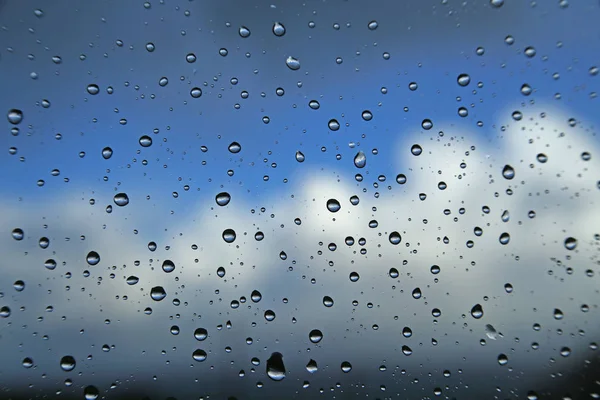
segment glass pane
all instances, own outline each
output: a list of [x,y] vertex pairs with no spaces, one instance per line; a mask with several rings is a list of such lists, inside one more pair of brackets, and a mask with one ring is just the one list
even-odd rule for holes
[[434,0],[391,2],[152,1],[144,2],[1,1],[0,6],[0,104],[3,111],[0,264],[0,398],[149,399],[345,398],[567,399],[600,397],[599,377],[598,270],[600,247],[598,105],[600,46],[597,26],[600,10],[598,1]]

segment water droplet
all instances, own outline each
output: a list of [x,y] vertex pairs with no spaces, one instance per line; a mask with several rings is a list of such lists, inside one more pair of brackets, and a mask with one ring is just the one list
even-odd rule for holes
[[94,251],[90,251],[87,256],[86,259],[87,263],[91,266],[93,266],[97,265],[100,261],[100,257],[98,253]]
[[354,158],[354,165],[358,168],[364,168],[366,165],[366,156],[364,152],[360,151],[359,151]]
[[372,120],[373,116],[373,114],[368,110],[364,110],[361,115],[363,119],[363,120],[368,121]]
[[306,370],[310,373],[314,373],[318,371],[318,366],[316,361],[312,359],[310,359],[306,366]]
[[562,320],[564,316],[563,312],[559,309],[555,308],[553,313],[554,319],[558,320]]
[[164,299],[166,297],[166,293],[163,287],[161,286],[156,286],[151,289],[150,295],[153,301],[160,301]]
[[237,142],[232,142],[228,147],[228,149],[231,153],[235,154],[240,152],[241,150],[241,145]]
[[286,376],[286,372],[285,367],[283,361],[283,357],[281,353],[275,352],[271,356],[266,363],[266,371],[269,378],[275,381],[279,381],[283,380]]
[[23,119],[23,113],[21,110],[17,109],[10,109],[7,114],[7,118],[10,124],[16,125],[20,124]]
[[522,95],[527,96],[528,96],[532,93],[532,89],[530,85],[526,84],[523,84],[521,87],[520,91]]
[[117,193],[119,194],[115,194],[114,199],[113,199],[115,204],[118,206],[122,207],[128,205],[129,201],[128,195],[125,193]]
[[144,135],[139,138],[139,144],[143,147],[150,147],[152,144],[152,139],[150,136]]
[[300,61],[297,59],[291,56],[288,56],[285,62],[289,69],[294,70],[299,70],[300,68]]
[[371,30],[376,30],[378,27],[378,22],[374,20],[368,23],[368,29]]
[[323,336],[322,332],[316,328],[309,333],[309,340],[313,343],[318,343],[322,340]]
[[420,299],[422,297],[422,293],[420,289],[420,288],[416,287],[412,292],[412,297],[415,299]]
[[278,22],[275,22],[272,28],[272,31],[275,36],[280,37],[284,35],[285,35],[286,31],[285,27],[282,23]]
[[249,37],[251,34],[250,30],[246,27],[245,26],[241,26],[238,31],[240,36],[240,37],[245,38]]
[[358,281],[360,277],[358,273],[356,272],[351,272],[349,276],[350,281],[352,282],[356,282]]
[[491,324],[486,324],[485,328],[485,332],[487,337],[492,340],[497,340],[498,336],[502,336],[503,335],[499,334]]
[[262,297],[261,293],[257,290],[253,290],[251,294],[251,299],[254,303],[258,303],[262,298]]
[[60,361],[60,366],[63,371],[71,371],[75,368],[76,364],[76,360],[72,356],[68,355],[63,357],[62,357]]
[[215,198],[216,203],[220,206],[225,206],[230,203],[231,198],[230,194],[227,192],[220,192],[222,193],[218,193]]
[[490,5],[495,8],[499,8],[503,6],[504,2],[504,0],[490,0]]
[[45,268],[50,269],[48,270],[53,270],[55,269],[57,265],[56,261],[52,259],[47,259],[44,264]]
[[577,239],[576,239],[572,237],[565,238],[564,245],[566,249],[571,251],[575,249],[577,246]]
[[512,180],[513,179],[515,175],[515,171],[512,166],[508,165],[505,165],[502,171],[502,174],[504,178],[508,180]]
[[155,45],[153,43],[149,42],[148,42],[145,47],[148,52],[153,52],[155,49]]
[[533,58],[536,54],[536,51],[534,47],[530,46],[528,47],[526,47],[524,51],[525,55],[529,58]]
[[19,228],[15,228],[12,232],[12,236],[14,240],[20,241],[24,238],[24,234],[23,230]]
[[432,129],[433,125],[432,121],[429,119],[424,119],[421,124],[421,125],[424,130],[428,130]]
[[8,318],[11,314],[11,311],[9,307],[7,306],[2,306],[0,309],[0,317],[4,318]]
[[196,340],[201,341],[205,340],[207,338],[208,334],[207,330],[204,328],[197,328],[194,332],[194,336]]
[[395,279],[399,277],[399,272],[396,268],[392,267],[393,268],[390,268],[388,272],[389,276],[393,279]]
[[95,386],[91,385],[84,387],[84,396],[85,400],[96,400],[99,396],[99,391]]
[[18,280],[14,282],[13,287],[16,291],[20,292],[24,290],[25,286],[25,285],[24,281],[20,280]]
[[348,373],[352,370],[352,366],[350,362],[346,361],[345,361],[341,363],[341,369],[344,373]]
[[398,174],[396,177],[396,182],[399,184],[405,184],[407,180],[407,177],[403,174]]
[[299,151],[297,151],[295,155],[296,162],[297,161],[301,163],[305,161],[305,157],[303,153]]
[[236,234],[234,230],[232,229],[227,229],[223,231],[222,236],[223,240],[227,243],[231,243],[235,241],[236,237]]
[[549,160],[548,159],[547,155],[543,153],[539,153],[536,157],[539,163],[545,163]]
[[512,113],[512,118],[516,121],[520,121],[522,119],[523,115],[520,111],[517,110]]
[[196,55],[193,53],[188,53],[186,56],[186,61],[189,63],[194,63],[197,59]]
[[169,273],[173,272],[175,268],[175,264],[170,260],[169,261],[168,259],[163,261],[162,268],[164,272]]
[[504,354],[499,354],[497,358],[498,363],[503,366],[504,364],[505,366],[508,362],[508,357]]
[[196,349],[193,353],[193,359],[198,362],[202,362],[206,360],[207,356],[207,352],[201,349]]
[[508,244],[510,240],[510,236],[509,233],[505,232],[501,234],[499,238],[499,242],[503,245],[507,245]]
[[104,159],[109,159],[111,158],[113,154],[113,150],[109,147],[105,147],[105,149],[104,147],[101,154]]
[[264,318],[269,322],[273,321],[276,317],[275,312],[271,310],[266,310],[264,314]]
[[389,239],[390,243],[394,245],[398,245],[401,241],[401,235],[396,231],[389,233]]
[[95,84],[89,84],[87,87],[87,92],[91,95],[96,95],[98,94],[100,90],[99,91],[99,86]]
[[224,57],[228,55],[228,50],[226,48],[222,48],[219,50],[219,54]]
[[409,346],[405,345],[403,345],[402,348],[402,353],[407,356],[413,355],[412,354],[412,350]]
[[473,306],[471,310],[471,314],[473,318],[478,319],[482,318],[484,313],[483,314],[483,309],[481,305],[482,304],[477,304]]
[[464,73],[457,76],[457,82],[460,86],[465,87],[469,85],[471,79],[469,75]]
[[335,119],[331,119],[328,123],[328,126],[331,131],[335,131],[339,130],[340,126],[339,122]]
[[129,276],[126,281],[127,284],[130,285],[134,285],[138,283],[139,282],[139,278],[135,276]]
[[161,77],[159,80],[159,86],[163,87],[167,86],[169,82],[167,77]]
[[316,110],[320,108],[320,103],[316,100],[313,100],[309,101],[309,107],[314,110]]
[[480,46],[481,47],[477,47],[476,52],[477,55],[480,56],[484,55],[485,51],[485,48]]
[[198,98],[202,96],[202,91],[199,87],[195,87],[190,90],[190,96],[193,98]]
[[334,304],[334,302],[332,298],[328,296],[324,296],[323,299],[323,305],[328,308],[333,306]]
[[571,349],[568,347],[562,347],[560,351],[560,355],[564,357],[568,357],[571,353]]
[[326,204],[328,210],[333,213],[338,212],[341,208],[341,206],[338,200],[334,199],[329,199]]
[[414,156],[418,156],[422,154],[422,149],[420,145],[416,144],[414,144],[411,148],[411,152]]

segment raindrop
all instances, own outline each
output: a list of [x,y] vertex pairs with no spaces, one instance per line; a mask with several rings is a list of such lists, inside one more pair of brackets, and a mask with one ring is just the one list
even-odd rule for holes
[[7,118],[10,124],[16,125],[20,124],[23,119],[23,113],[21,110],[17,109],[10,109],[7,114]]
[[24,234],[23,230],[19,228],[15,228],[12,232],[12,236],[14,240],[20,241],[24,238]]
[[48,270],[53,270],[55,269],[57,265],[56,261],[52,259],[47,259],[44,264],[45,268],[50,269]]
[[432,121],[429,119],[424,119],[421,124],[421,125],[424,130],[428,130],[432,129],[433,125]]
[[249,29],[247,27],[243,26],[241,26],[238,31],[240,36],[243,38],[245,38],[249,37],[251,33]]
[[402,353],[407,356],[413,355],[412,354],[412,350],[409,346],[405,345],[403,345],[402,348]]
[[391,278],[394,279],[398,278],[399,274],[399,271],[395,268],[393,267],[389,269],[388,273]]
[[144,135],[139,138],[139,144],[143,147],[150,147],[152,144],[152,140],[150,136]]
[[408,88],[409,86],[409,90],[414,91],[416,91],[418,88],[418,84],[415,82],[410,82]]
[[422,293],[420,289],[421,288],[415,288],[412,292],[412,297],[415,299],[420,299],[422,297]]
[[341,206],[338,200],[334,199],[329,199],[326,204],[328,210],[333,213],[337,212],[340,210]]
[[399,184],[405,184],[407,180],[407,177],[403,174],[398,174],[396,177],[396,182]]
[[373,116],[373,114],[368,110],[366,110],[362,112],[362,116],[363,120],[368,121],[372,120]]
[[237,142],[232,142],[228,147],[228,149],[231,153],[235,154],[240,152],[241,150],[241,145]]
[[310,374],[317,372],[318,368],[317,362],[315,360],[311,359],[310,360],[306,365],[306,369]]
[[309,101],[309,107],[314,110],[316,110],[320,108],[320,103],[316,100],[313,100]]
[[173,272],[175,268],[175,264],[170,260],[166,259],[168,260],[164,260],[162,265],[162,269],[165,273],[169,273]]
[[95,400],[97,399],[99,395],[99,391],[95,386],[89,385],[84,388],[84,396],[85,400]]
[[533,58],[536,54],[536,51],[534,47],[528,46],[530,47],[526,47],[524,51],[525,55],[529,58]]
[[547,155],[543,153],[539,153],[536,157],[539,163],[545,163],[549,160],[548,159]]
[[199,87],[195,87],[190,90],[190,96],[193,98],[198,98],[202,96],[202,91]]
[[505,165],[502,171],[502,174],[504,178],[508,180],[512,180],[513,179],[515,175],[515,171],[513,167],[507,164],[508,165]]
[[354,165],[358,168],[364,168],[366,165],[366,156],[364,152],[360,151],[359,151],[354,158]]
[[86,259],[87,263],[91,266],[93,266],[97,265],[100,261],[100,257],[98,253],[94,251],[90,251],[87,256]]
[[332,298],[328,296],[324,296],[323,299],[323,305],[328,308],[333,306],[334,304],[334,302]]
[[169,83],[167,82],[169,82],[167,77],[161,77],[159,80],[159,86],[164,87]]
[[358,273],[356,272],[351,272],[349,276],[350,281],[352,282],[356,282],[358,281],[360,277]]
[[269,322],[273,321],[276,317],[275,312],[271,310],[266,310],[264,314],[264,318]]
[[351,204],[355,206],[359,204],[360,202],[360,198],[358,196],[354,195],[352,196],[351,196],[349,200]]
[[201,341],[205,340],[207,338],[208,334],[207,330],[204,328],[197,328],[194,332],[194,336],[196,340]]
[[162,286],[156,286],[151,289],[150,295],[151,297],[154,301],[159,301],[163,300],[166,296],[166,292]]
[[286,372],[285,367],[283,361],[283,357],[281,353],[275,352],[271,356],[266,363],[266,371],[269,378],[275,381],[279,381],[283,380],[286,376]]
[[71,371],[75,368],[76,364],[76,360],[71,356],[67,355],[67,356],[62,357],[60,361],[60,366],[63,371]]
[[510,234],[505,232],[501,234],[499,238],[499,242],[503,245],[507,245],[508,244],[510,240]]
[[291,56],[288,56],[285,62],[289,69],[294,70],[299,70],[300,68],[300,61],[297,59]]
[[469,85],[471,79],[469,75],[467,74],[459,74],[457,78],[457,82],[460,86],[465,87]]
[[201,349],[196,349],[193,353],[192,355],[194,360],[198,362],[202,362],[206,360],[207,356],[207,352]]
[[254,235],[256,241],[262,241],[264,238],[264,233],[260,231],[259,231],[255,233],[255,237]]
[[262,298],[262,294],[257,290],[253,290],[251,294],[251,299],[254,303],[258,303]]
[[155,45],[153,43],[149,42],[150,43],[147,43],[145,47],[148,52],[153,52],[155,49]]
[[371,30],[376,30],[378,27],[378,22],[374,20],[368,23],[368,29]]
[[411,152],[414,156],[418,156],[422,154],[422,149],[420,145],[416,144],[414,144],[411,148]]
[[555,320],[561,320],[565,317],[564,316],[563,312],[559,309],[554,309],[553,315]]
[[566,249],[571,251],[575,249],[577,246],[577,239],[576,239],[572,237],[565,238],[564,245]]
[[127,284],[130,285],[134,285],[138,283],[139,282],[139,278],[135,276],[129,276],[126,281]]
[[503,366],[504,364],[505,366],[508,362],[508,357],[504,354],[499,354],[497,358],[498,363]]
[[341,370],[345,373],[349,373],[352,369],[352,365],[347,361],[345,361],[341,363]]
[[4,318],[8,318],[11,314],[11,311],[9,307],[7,306],[2,306],[0,309],[0,317]]
[[528,96],[532,93],[532,89],[530,85],[526,84],[523,84],[521,87],[520,91],[522,95],[527,96]]
[[339,122],[335,119],[331,119],[328,123],[328,126],[331,131],[335,131],[339,130],[340,126]]
[[216,203],[220,206],[225,206],[230,203],[231,198],[230,194],[227,192],[220,192],[222,193],[218,193],[215,198]]
[[504,2],[504,0],[490,0],[490,5],[495,8],[499,8],[503,6]]
[[236,234],[234,230],[232,229],[227,229],[223,231],[222,236],[223,240],[227,243],[231,243],[235,241],[236,237]]
[[16,291],[20,292],[24,290],[25,286],[25,285],[24,281],[20,280],[18,280],[14,282],[13,287]]
[[286,30],[283,24],[279,22],[275,22],[272,28],[272,31],[274,35],[280,37],[286,34]]
[[148,249],[153,252],[154,251],[157,249],[157,244],[154,242],[149,242],[148,245]]
[[87,92],[91,95],[96,95],[98,94],[100,90],[99,91],[99,86],[95,84],[89,84],[87,87]]
[[390,243],[394,245],[398,245],[401,241],[401,235],[396,231],[393,232],[389,234],[389,239]]
[[323,336],[322,332],[316,328],[309,333],[309,340],[313,343],[318,343],[322,340]]
[[105,149],[104,147],[101,154],[104,159],[109,159],[111,158],[113,154],[113,150],[109,147],[105,147]]
[[225,276],[226,272],[225,268],[221,266],[217,270],[217,276],[221,278],[223,278]]
[[122,207],[127,205],[129,203],[129,199],[127,194],[125,193],[117,193],[119,194],[115,194],[113,199],[115,204],[118,206]]
[[301,162],[299,163],[304,162],[305,158],[304,154],[302,152],[298,151],[297,151],[295,155],[295,157],[296,161]]
[[482,304],[477,304],[472,307],[471,312],[472,317],[476,319],[480,319],[483,315],[483,309],[481,305]]

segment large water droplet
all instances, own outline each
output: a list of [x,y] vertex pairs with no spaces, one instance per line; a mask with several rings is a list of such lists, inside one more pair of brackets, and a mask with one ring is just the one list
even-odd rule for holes
[[240,36],[240,37],[245,38],[249,37],[251,34],[250,30],[246,27],[245,26],[241,26],[238,31]]
[[207,337],[208,335],[208,331],[204,328],[197,328],[194,332],[194,336],[196,340],[200,341],[204,341]]
[[87,92],[91,95],[97,95],[99,92],[99,86],[95,84],[89,84],[87,87]]
[[348,373],[352,370],[352,366],[350,362],[346,361],[342,362],[340,367],[341,369],[344,373]]
[[469,75],[467,74],[459,74],[457,78],[457,82],[460,86],[465,87],[469,85],[471,79]]
[[100,262],[100,258],[99,254],[95,251],[90,251],[86,257],[86,259],[87,263],[91,266],[95,266],[96,265]]
[[262,298],[262,294],[257,290],[253,290],[251,294],[251,299],[254,303],[258,303]]
[[354,158],[354,165],[358,168],[364,168],[366,165],[366,156],[364,152],[360,151],[359,151]]
[[411,152],[414,156],[418,156],[422,154],[422,149],[420,145],[416,144],[414,144],[411,148]]
[[196,349],[193,353],[193,359],[198,362],[202,362],[206,360],[207,356],[207,352],[201,349]]
[[372,112],[368,110],[364,110],[361,115],[363,119],[363,120],[368,121],[372,120],[373,116]]
[[333,306],[334,304],[334,302],[332,298],[328,296],[324,296],[323,299],[323,305],[328,308]]
[[144,135],[139,138],[139,144],[143,147],[150,147],[152,144],[152,139],[150,136]]
[[169,81],[167,77],[161,77],[159,80],[159,86],[164,87],[168,85]]
[[396,231],[393,232],[389,234],[389,239],[390,243],[394,245],[398,245],[401,241],[401,235]]
[[202,92],[201,88],[197,87],[195,87],[190,90],[190,96],[193,98],[198,98],[202,96]]
[[309,107],[314,110],[316,110],[320,108],[320,103],[316,100],[313,100],[309,101]]
[[503,245],[507,245],[508,244],[510,240],[510,236],[509,233],[505,232],[501,234],[499,238],[499,242]]
[[281,353],[275,352],[271,356],[266,363],[266,370],[267,374],[271,379],[275,381],[279,381],[283,380],[286,376],[286,370],[283,361],[283,357]]
[[166,292],[162,286],[156,286],[152,288],[150,293],[151,297],[154,301],[159,301],[163,300],[166,296]]
[[481,305],[482,304],[477,304],[472,307],[471,312],[472,317],[476,319],[480,319],[483,315],[483,309]]
[[84,387],[84,396],[85,400],[96,400],[99,396],[99,391],[95,386],[91,385]]
[[115,204],[118,206],[122,207],[128,205],[129,201],[128,195],[125,193],[117,193],[119,194],[115,194],[113,199]]
[[405,184],[407,180],[407,177],[403,174],[398,174],[396,178],[396,182],[399,184]]
[[341,206],[338,200],[334,199],[329,199],[326,204],[328,210],[333,213],[338,212],[341,208]]
[[105,159],[109,159],[111,158],[113,154],[113,150],[109,147],[104,147],[102,151],[102,157]]
[[164,272],[169,273],[173,272],[175,268],[175,264],[170,260],[169,261],[168,259],[163,261],[162,268]]
[[71,371],[75,368],[76,364],[76,360],[72,356],[68,355],[63,357],[62,357],[60,361],[60,366],[63,371]]
[[295,155],[295,157],[296,161],[300,162],[300,163],[305,161],[305,157],[303,153],[301,151],[297,151]]
[[231,198],[230,194],[227,192],[220,192],[222,193],[218,193],[215,198],[216,203],[220,206],[225,206],[230,203]]
[[564,314],[563,313],[560,309],[556,308],[553,313],[554,319],[558,320],[562,320],[564,318]]
[[264,318],[269,322],[273,321],[276,317],[275,312],[271,310],[266,310],[264,314]]
[[320,330],[316,329],[313,330],[309,332],[309,340],[313,343],[318,343],[322,340],[323,336],[322,332]]
[[289,69],[294,70],[299,70],[300,68],[300,62],[298,59],[291,56],[288,56],[285,62]]
[[357,282],[360,278],[359,274],[356,272],[351,272],[349,276],[350,281],[353,282]]
[[12,236],[14,240],[21,241],[24,237],[24,232],[23,230],[19,228],[15,228],[12,232]]
[[318,366],[316,361],[312,359],[310,359],[306,366],[306,370],[310,373],[314,373],[318,371]]
[[368,29],[371,30],[376,30],[378,27],[378,22],[374,20],[368,23]]
[[575,249],[577,246],[577,239],[576,239],[572,237],[565,238],[564,245],[566,249],[571,251]]
[[512,166],[508,165],[505,165],[502,171],[502,174],[504,178],[508,180],[512,180],[513,179],[515,175],[515,171]]
[[130,276],[126,279],[126,283],[129,285],[134,285],[138,283],[139,282],[139,278],[135,276]]
[[13,287],[16,291],[20,292],[24,290],[25,286],[25,285],[24,281],[20,280],[18,280],[14,282]]
[[10,124],[16,125],[20,124],[23,119],[23,113],[21,110],[17,109],[10,109],[7,114],[7,118]]
[[7,318],[11,315],[11,311],[10,307],[6,306],[2,306],[0,309],[0,317],[3,318]]
[[328,123],[328,126],[331,131],[335,131],[339,130],[340,126],[339,122],[335,119],[331,119]]
[[504,354],[499,354],[497,358],[498,363],[503,366],[504,364],[505,366],[508,362],[508,357]]
[[422,297],[422,293],[420,289],[420,288],[416,287],[412,292],[412,297],[415,299],[420,299]]
[[407,356],[413,355],[412,354],[412,350],[409,346],[405,345],[403,345],[401,349],[403,354]]
[[275,22],[272,28],[272,31],[274,35],[280,37],[284,35],[285,35],[286,31],[285,27],[282,23],[278,22]]
[[223,240],[227,243],[231,243],[235,241],[236,237],[236,234],[234,230],[232,229],[227,229],[223,231],[222,236]]
[[504,2],[504,0],[490,0],[490,5],[495,8],[499,8],[503,6]]
[[240,152],[241,150],[241,145],[237,142],[232,142],[228,147],[228,149],[231,153],[235,154]]
[[424,130],[428,130],[432,129],[433,125],[432,121],[429,119],[424,119],[421,124],[421,125]]

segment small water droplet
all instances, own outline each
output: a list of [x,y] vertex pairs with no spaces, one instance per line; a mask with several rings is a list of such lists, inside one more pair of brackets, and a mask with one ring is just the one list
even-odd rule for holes
[[259,303],[262,298],[262,294],[257,290],[253,290],[251,294],[251,300],[255,303]]
[[360,278],[359,274],[356,272],[351,272],[349,276],[350,281],[353,282],[357,282]]
[[169,82],[167,77],[161,77],[159,80],[159,86],[163,87],[167,86]]
[[326,204],[328,210],[333,213],[338,212],[341,208],[341,206],[338,200],[334,199],[329,199]]
[[316,361],[312,359],[310,359],[306,366],[306,370],[310,373],[314,373],[318,371],[318,366]]
[[359,151],[354,158],[354,165],[358,168],[364,168],[366,165],[366,156],[364,152],[360,151]]
[[530,85],[526,84],[523,84],[521,87],[520,91],[522,95],[527,96],[528,96],[532,93],[532,89]]
[[507,164],[508,165],[505,165],[502,171],[502,174],[504,178],[508,180],[512,180],[515,176],[515,171],[513,167]]
[[25,286],[25,285],[24,281],[20,280],[18,280],[14,282],[13,287],[17,292],[20,292],[24,290]]
[[320,103],[316,100],[313,100],[309,101],[309,107],[314,110],[316,110],[320,108]]
[[186,61],[189,63],[194,63],[197,59],[196,55],[193,53],[188,53],[186,56]]
[[67,356],[63,356],[60,361],[60,366],[63,371],[71,371],[75,368],[76,364],[76,360],[72,356],[68,355]]
[[99,396],[99,391],[95,386],[91,385],[84,387],[84,396],[85,400],[96,400]]
[[395,279],[399,277],[399,272],[396,268],[392,267],[393,268],[390,268],[388,272],[389,276],[393,279]]
[[3,318],[8,318],[11,314],[11,309],[7,306],[2,306],[0,309],[0,317]]
[[528,47],[526,47],[524,51],[525,55],[529,58],[533,58],[536,54],[536,51],[534,47],[530,46]]
[[150,147],[152,144],[152,139],[150,136],[144,135],[139,138],[139,144],[143,147]]
[[291,56],[288,56],[285,62],[289,69],[294,70],[299,70],[301,65],[300,66],[300,62],[298,59]]
[[200,341],[204,341],[207,337],[208,335],[208,331],[204,328],[197,328],[194,332],[194,336],[196,340]]
[[334,304],[334,302],[332,298],[328,296],[324,296],[323,299],[323,305],[328,308],[333,306]]
[[245,38],[249,37],[251,34],[250,30],[246,27],[245,26],[241,26],[238,31],[240,36],[240,37]]
[[504,4],[504,0],[490,0],[490,5],[494,8],[499,8],[503,6]]
[[111,158],[113,154],[113,150],[109,147],[105,147],[105,149],[104,147],[101,154],[104,159],[109,159]]
[[467,74],[463,74],[465,73],[458,75],[457,79],[457,83],[461,86],[464,87],[468,86],[471,80],[470,76]]
[[23,119],[23,113],[21,110],[17,109],[10,109],[7,114],[7,118],[10,124],[16,125],[20,124]]
[[297,151],[295,155],[296,162],[297,161],[301,163],[305,161],[305,157],[303,153],[299,151]]
[[313,343],[318,343],[323,339],[323,335],[321,331],[317,329],[313,329],[315,330],[310,331],[309,336],[309,340]]
[[407,356],[413,355],[412,354],[412,350],[409,346],[405,345],[403,345],[402,348],[402,353]]
[[368,110],[364,110],[361,115],[363,119],[363,120],[368,121],[372,120],[373,116],[373,114]]
[[148,42],[145,47],[148,52],[153,52],[155,49],[155,45],[153,43],[149,42]]
[[130,276],[126,279],[126,283],[129,285],[134,285],[138,283],[139,282],[139,278],[135,276]]
[[345,361],[343,362],[342,362],[340,367],[343,373],[348,373],[352,370],[352,366],[350,362],[346,361]]
[[407,177],[403,174],[398,174],[396,177],[396,182],[399,184],[405,184],[407,180]]
[[207,352],[201,349],[196,349],[193,353],[193,359],[198,362],[202,362],[206,360],[207,356]]
[[378,22],[374,20],[368,23],[368,29],[374,31],[372,30],[376,30],[378,27]]
[[412,292],[412,297],[415,299],[420,299],[422,297],[422,293],[420,289],[420,288],[416,287]]

